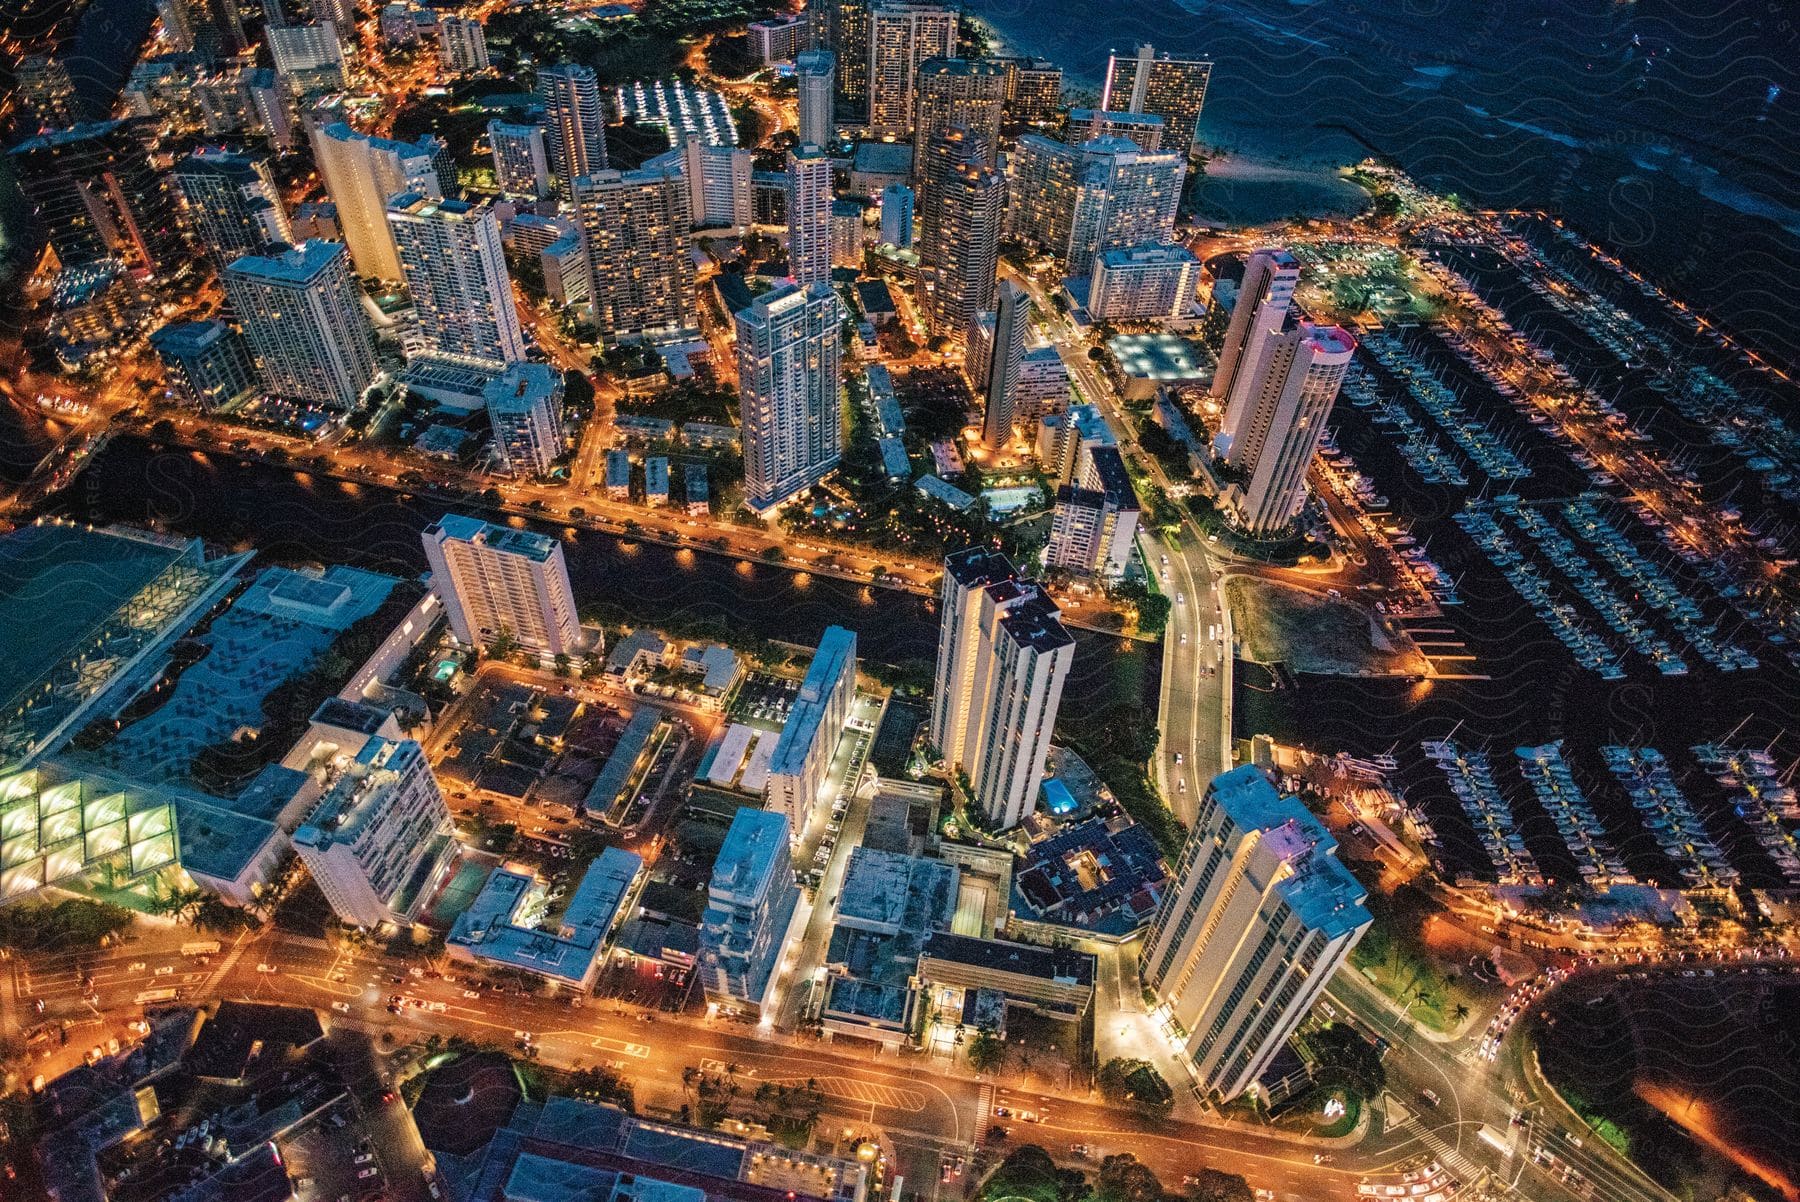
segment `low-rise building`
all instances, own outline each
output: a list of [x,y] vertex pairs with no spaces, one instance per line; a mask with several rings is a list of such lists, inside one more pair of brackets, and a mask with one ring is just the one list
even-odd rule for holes
[[709,1001],[759,1014],[773,1000],[780,955],[799,895],[791,865],[789,824],[785,815],[775,811],[740,807],[714,864],[701,931],[700,975]]
[[939,932],[927,940],[918,963],[918,977],[922,988],[946,988],[965,991],[992,990],[1003,995],[1009,1004],[1028,1008],[1062,1020],[1076,1021],[1084,1016],[1093,1003],[1096,957],[1068,947],[1047,947],[996,939],[983,939]]
[[838,626],[827,627],[782,730],[771,765],[765,805],[786,815],[793,837],[800,840],[812,820],[827,785],[832,756],[854,703],[856,686],[855,633]]

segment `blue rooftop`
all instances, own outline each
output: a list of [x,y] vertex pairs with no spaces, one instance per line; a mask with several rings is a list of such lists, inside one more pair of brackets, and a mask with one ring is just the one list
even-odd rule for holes
[[1298,798],[1282,795],[1261,769],[1248,763],[1215,778],[1208,789],[1237,828],[1262,831],[1266,842],[1293,872],[1276,887],[1301,921],[1333,938],[1348,933],[1373,920],[1362,903],[1368,891],[1336,857],[1337,843]]

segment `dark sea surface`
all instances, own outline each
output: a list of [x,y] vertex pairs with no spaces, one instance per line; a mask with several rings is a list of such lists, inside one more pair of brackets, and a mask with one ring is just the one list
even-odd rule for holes
[[[1549,207],[1791,365],[1800,361],[1800,173],[1800,5],[1782,0],[1111,0],[969,0],[968,8],[993,26],[1012,49],[1062,63],[1071,83],[1098,91],[1109,50],[1149,40],[1159,51],[1209,57],[1216,63],[1201,127],[1202,142],[1218,151],[1287,164],[1344,164],[1379,152],[1424,181],[1494,207]],[[1291,188],[1248,186],[1208,198],[1249,223],[1280,218],[1293,209]]]

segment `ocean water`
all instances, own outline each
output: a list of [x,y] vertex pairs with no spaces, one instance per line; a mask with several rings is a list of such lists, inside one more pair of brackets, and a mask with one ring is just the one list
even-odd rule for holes
[[[1492,206],[1542,206],[1557,211],[1787,363],[1800,363],[1800,291],[1791,286],[1800,261],[1800,4],[1784,0],[1177,0],[969,0],[968,8],[996,30],[1012,50],[1057,60],[1073,86],[1099,90],[1108,51],[1150,40],[1160,51],[1210,57],[1216,64],[1201,128],[1202,142],[1220,151],[1291,165],[1348,163],[1371,153],[1387,156],[1422,180]],[[1247,221],[1285,215],[1245,210]]]

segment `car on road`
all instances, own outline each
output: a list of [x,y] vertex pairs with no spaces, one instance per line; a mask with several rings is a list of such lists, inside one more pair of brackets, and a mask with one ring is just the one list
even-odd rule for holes
[[1420,1091],[1418,1095],[1421,1101],[1434,1108],[1441,1106],[1441,1099],[1435,1092],[1429,1089],[1425,1089]]
[[156,968],[153,975],[160,976],[172,975],[174,971],[173,966],[163,966]]
[[379,1175],[379,1169],[372,1166],[360,1170],[357,1175],[359,1179],[366,1179],[375,1177]]
[[339,1001],[335,1001],[331,1003],[331,1008],[335,1011],[343,1013],[349,1013],[351,1008],[347,1002]]

